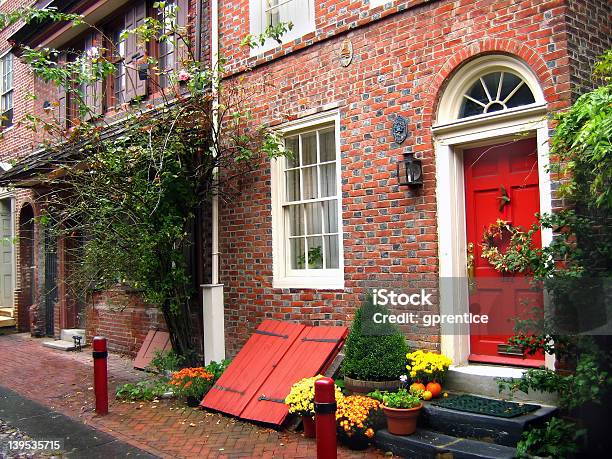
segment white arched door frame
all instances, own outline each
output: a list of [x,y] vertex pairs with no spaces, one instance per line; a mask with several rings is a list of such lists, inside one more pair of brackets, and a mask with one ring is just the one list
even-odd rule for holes
[[[433,127],[436,167],[437,220],[438,232],[440,291],[440,314],[463,314],[469,311],[467,283],[453,280],[467,278],[466,259],[466,241],[463,160],[462,152],[465,148],[497,143],[517,138],[532,137],[537,138],[540,209],[542,213],[550,212],[552,201],[550,178],[547,168],[549,160],[547,106],[543,93],[537,79],[529,67],[521,61],[505,55],[487,55],[469,62],[456,72],[448,84],[440,101],[436,122]],[[533,94],[535,103],[506,110],[458,119],[463,95],[478,78],[488,73],[497,71],[511,72],[522,78]],[[444,324],[441,330],[441,351],[460,366],[468,363],[470,341],[468,325],[454,325]],[[552,231],[546,228],[542,233],[542,243],[547,246],[552,240]],[[545,363],[549,368],[554,366],[554,359],[547,355]]]

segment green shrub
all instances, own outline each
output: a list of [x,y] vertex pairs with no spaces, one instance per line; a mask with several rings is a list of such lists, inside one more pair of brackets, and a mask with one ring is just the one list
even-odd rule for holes
[[406,355],[409,350],[402,332],[396,327],[390,324],[376,324],[372,319],[375,313],[389,314],[385,307],[374,305],[372,298],[369,294],[364,303],[357,311],[344,347],[345,357],[343,361],[341,371],[343,375],[355,379],[376,381],[393,380],[399,379],[401,375],[406,373]]
[[517,445],[517,457],[523,458],[530,457],[534,455],[544,457],[564,459],[571,457],[579,450],[578,441],[586,432],[582,429],[578,429],[575,423],[567,421],[557,417],[553,417],[541,428],[533,427],[523,433],[521,439]]
[[135,401],[149,401],[160,397],[169,390],[167,379],[149,379],[133,383],[128,383],[118,387],[116,391],[116,398],[120,400]]
[[157,350],[159,351],[155,351],[154,357],[150,362],[149,366],[157,372],[162,373],[167,370],[168,371],[176,371],[183,367],[186,363],[184,357],[177,354],[172,350],[166,351],[161,351]]

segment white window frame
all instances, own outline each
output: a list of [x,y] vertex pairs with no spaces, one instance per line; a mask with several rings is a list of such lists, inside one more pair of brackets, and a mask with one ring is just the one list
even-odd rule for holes
[[[15,64],[15,59],[10,50],[0,55],[0,116],[4,115],[5,112],[12,110],[13,112],[11,120],[11,124],[5,127],[4,130],[8,129],[14,126],[14,121],[15,115],[14,111],[15,101],[14,99],[15,95],[14,68]],[[11,54],[11,85],[10,89],[4,88],[4,60]],[[2,106],[2,99],[11,92],[11,105],[10,109],[5,110]],[[3,119],[2,123],[6,122]]]
[[[549,130],[546,100],[536,76],[524,62],[506,55],[494,54],[475,59],[462,66],[450,80],[441,97],[436,121],[432,127],[436,166],[436,199],[440,288],[440,314],[462,314],[469,311],[469,294],[467,285],[448,280],[466,278],[467,244],[465,224],[464,177],[462,151],[473,146],[492,144],[528,136],[537,138],[537,148],[540,203],[540,213],[550,213],[552,209],[552,193],[549,169]],[[462,118],[458,118],[463,95],[477,78],[495,71],[512,71],[522,78],[531,90],[535,99],[534,103],[505,110]],[[451,358],[456,365],[467,365],[470,352],[469,331],[464,324],[442,324],[440,336],[441,352]],[[504,376],[499,373],[501,367],[477,365],[477,371],[490,371],[486,375]],[[542,228],[542,246],[550,245],[553,237],[552,229]],[[554,368],[554,356],[547,355],[544,363],[547,368]]]
[[[315,4],[314,0],[279,0],[279,3],[296,2],[303,2],[308,4],[308,15],[304,18],[304,22],[290,21],[286,21],[281,18],[281,22],[293,22],[293,29],[288,31],[281,37],[282,43],[287,43],[299,38],[308,33],[315,31]],[[250,34],[257,35],[263,33],[266,28],[265,22],[267,5],[266,4],[267,0],[249,0],[249,12]],[[263,45],[251,49],[250,54],[253,56],[258,55],[282,45],[272,39],[268,39]]]
[[340,117],[338,112],[317,115],[295,122],[287,123],[276,130],[281,135],[292,135],[333,126],[335,134],[336,158],[336,188],[338,207],[339,263],[337,269],[311,269],[297,270],[291,269],[291,262],[288,244],[288,239],[286,235],[289,230],[286,225],[283,207],[285,202],[286,192],[284,171],[286,158],[283,157],[271,160],[272,231],[273,261],[273,288],[288,288],[340,290],[344,289],[344,257],[343,244],[344,236],[342,222],[342,197],[340,139]]
[[394,0],[370,0],[369,4],[370,8],[371,9],[388,4],[392,4]]

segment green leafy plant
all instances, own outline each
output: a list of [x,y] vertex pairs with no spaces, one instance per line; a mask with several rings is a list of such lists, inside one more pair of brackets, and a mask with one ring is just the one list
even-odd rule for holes
[[374,398],[381,401],[383,405],[390,408],[403,409],[408,409],[418,407],[421,403],[420,391],[417,391],[404,388],[400,388],[397,392],[384,392],[374,393]]
[[376,313],[388,314],[387,310],[382,306],[374,304],[372,297],[369,294],[364,303],[357,311],[344,347],[345,357],[342,363],[341,371],[343,375],[354,379],[380,381],[387,380],[397,380],[405,372],[406,356],[409,350],[402,332],[391,324],[378,324],[374,322],[373,318]]
[[546,423],[544,427],[533,427],[523,433],[521,439],[517,445],[517,456],[526,458],[534,456],[547,457],[557,459],[566,459],[571,457],[578,452],[578,441],[586,432],[582,429],[578,429],[575,423],[564,420],[557,417],[553,417]]
[[184,368],[174,374],[168,384],[172,389],[174,393],[180,396],[201,399],[208,391],[212,386],[214,382],[214,375],[204,367],[195,367],[193,368]]
[[166,371],[174,371],[178,370],[183,366],[185,362],[185,358],[177,354],[172,350],[167,351],[156,351],[154,357],[151,361],[150,366],[152,368],[159,373],[162,373]]
[[[61,153],[62,165],[54,164],[57,174],[42,177],[50,190],[44,194],[41,219],[50,235],[67,238],[68,255],[73,261],[66,285],[76,297],[121,286],[138,291],[147,303],[157,306],[163,314],[175,352],[186,360],[180,364],[196,365],[198,359],[193,350],[192,310],[197,292],[192,274],[196,243],[196,222],[214,197],[230,201],[243,185],[247,187],[253,171],[266,159],[284,155],[281,138],[268,127],[255,125],[246,103],[258,89],[237,80],[230,82],[223,79],[226,58],[221,57],[214,66],[198,60],[184,27],[153,14],[137,27],[122,31],[120,40],[148,43],[170,41],[180,56],[179,69],[166,75],[169,85],[161,88],[159,62],[151,55],[138,64],[146,68],[147,85],[160,94],[160,102],[145,103],[141,96],[122,104],[120,120],[97,113],[88,99],[96,85],[113,76],[124,65],[119,44],[105,37],[103,46],[93,46],[85,52],[21,47],[20,58],[40,81],[55,86],[70,99],[75,112],[59,114],[58,106],[51,106],[45,114],[26,113],[20,123],[27,129],[40,134],[41,145],[51,156]],[[20,21],[36,23],[66,22],[102,35],[95,25],[87,24],[81,15],[60,13],[56,8],[32,8],[0,13],[0,26],[5,27]],[[292,25],[282,23],[268,29],[262,37],[250,36],[249,43],[271,38],[278,40]],[[164,16],[176,14],[174,10],[165,11],[166,2],[155,2],[155,8],[164,10]],[[66,59],[58,59],[63,52],[69,53]],[[176,364],[159,360],[161,366]]]
[[[540,318],[540,330],[530,334],[523,329],[533,319],[517,319],[517,335],[511,338],[510,342],[530,354],[542,351],[555,355],[558,372],[547,369],[530,369],[519,380],[499,380],[500,390],[521,391],[537,390],[558,394],[561,415],[574,418],[579,426],[586,429],[588,441],[579,445],[575,439],[583,430],[564,420],[555,418],[544,427],[530,430],[519,445],[520,454],[534,454],[557,457],[567,457],[579,451],[587,457],[599,457],[609,453],[610,435],[601,428],[601,420],[608,414],[612,393],[612,361],[608,336],[598,336],[596,330],[606,323],[609,300],[609,279],[612,274],[612,145],[612,49],[595,65],[595,77],[602,85],[578,98],[571,108],[555,116],[557,124],[551,143],[551,171],[560,183],[558,193],[571,201],[573,207],[550,215],[542,215],[538,224],[527,232],[515,233],[505,254],[494,254],[494,265],[500,270],[510,266],[515,270],[532,275],[535,281],[541,283],[548,294],[549,301]],[[533,245],[532,235],[543,228],[552,229],[556,235],[550,245],[541,249]]]
[[167,379],[148,379],[134,383],[128,383],[118,387],[116,391],[116,398],[120,400],[133,401],[149,401],[160,397],[170,390],[169,388]]
[[231,362],[231,359],[225,359],[220,362],[212,361],[207,365],[205,367],[209,372],[213,374],[213,380],[215,381],[219,379],[223,373],[227,368]]

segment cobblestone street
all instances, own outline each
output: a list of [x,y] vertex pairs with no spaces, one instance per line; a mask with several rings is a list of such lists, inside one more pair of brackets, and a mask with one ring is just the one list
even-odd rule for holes
[[[32,338],[25,334],[0,335],[0,354],[6,357],[0,369],[0,385],[50,408],[93,427],[133,446],[159,457],[262,458],[315,458],[315,441],[305,438],[299,433],[280,431],[240,421],[223,415],[185,406],[182,402],[171,400],[138,403],[122,402],[111,399],[109,415],[102,417],[95,415],[92,381],[92,364],[91,349],[86,347],[82,353],[57,351],[42,347],[42,340]],[[133,369],[131,360],[110,353],[108,362],[110,390],[113,394],[117,385],[145,378],[147,374]],[[338,456],[342,458],[384,457],[383,454],[373,449],[365,452],[354,452],[341,448]]]

